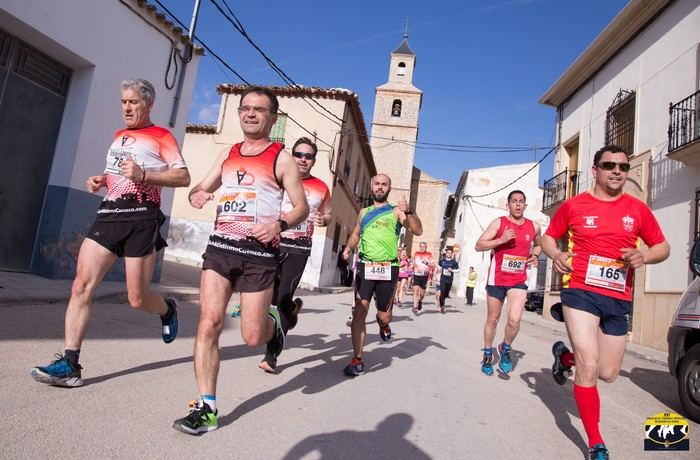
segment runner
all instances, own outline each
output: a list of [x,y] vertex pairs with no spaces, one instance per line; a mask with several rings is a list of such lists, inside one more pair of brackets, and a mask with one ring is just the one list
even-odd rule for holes
[[166,299],[149,287],[156,262],[156,252],[167,245],[160,232],[165,219],[160,209],[160,191],[163,186],[182,187],[189,185],[190,176],[175,139],[167,129],[154,125],[150,118],[156,91],[151,83],[142,79],[122,81],[121,86],[122,117],[127,128],[117,131],[108,151],[104,173],[87,179],[87,189],[94,194],[106,186],[107,193],[98,210],[96,219],[81,246],[77,263],[76,275],[65,315],[65,352],[48,366],[38,366],[31,370],[32,377],[39,382],[62,387],[78,387],[83,385],[79,356],[91,314],[93,296],[97,287],[118,258],[124,257],[128,300],[132,307],[160,316],[163,342],[169,343],[175,340],[178,331],[177,306],[173,299]]
[[497,351],[500,357],[499,366],[500,371],[507,375],[512,369],[512,363],[509,352],[512,344],[518,333],[527,293],[527,267],[535,264],[541,251],[540,242],[540,228],[538,224],[524,217],[524,212],[527,206],[525,194],[519,190],[513,190],[507,197],[508,216],[503,216],[492,221],[478,240],[475,247],[476,251],[491,251],[491,258],[487,283],[487,317],[484,327],[484,352],[481,367],[482,372],[487,375],[493,375],[493,351],[492,346],[504,302],[507,298],[508,308],[508,316],[503,340],[498,346]]
[[[309,256],[311,252],[312,238],[315,226],[324,227],[331,221],[330,193],[327,186],[323,181],[311,175],[310,172],[316,162],[317,146],[312,140],[302,137],[296,141],[292,149],[292,154],[299,170],[309,208],[309,214],[308,219],[300,224],[281,233],[280,250],[280,263],[273,295],[273,304],[276,305],[281,315],[282,329],[285,334],[296,326],[297,316],[303,304],[300,298],[292,300],[303,273]],[[264,359],[260,362],[259,367],[269,373],[274,373],[276,368],[276,356],[272,345],[268,344]],[[287,213],[292,207],[288,194],[284,193],[282,208],[282,218],[285,218]]]
[[[602,148],[594,155],[592,170],[594,185],[592,190],[578,195],[564,202],[554,215],[542,241],[543,251],[553,260],[553,268],[563,275],[561,297],[564,318],[573,353],[561,341],[553,345],[554,362],[552,370],[556,383],[565,384],[567,372],[576,364],[573,391],[579,414],[587,435],[590,459],[608,459],[609,453],[599,430],[600,400],[597,388],[597,379],[612,382],[618,375],[626,346],[628,327],[627,315],[631,312],[634,271],[646,264],[660,263],[668,257],[670,248],[652,211],[646,204],[623,192],[630,167],[627,151],[611,144]],[[568,251],[560,251],[556,242],[569,234]],[[639,238],[650,247],[645,252],[639,249]]]
[[422,309],[422,304],[426,291],[430,274],[434,267],[434,261],[432,253],[427,251],[427,243],[423,241],[419,243],[419,250],[414,254],[413,261],[413,305],[412,312],[415,314]]
[[459,266],[457,262],[453,257],[453,249],[447,249],[444,258],[440,260],[439,264],[440,272],[439,284],[440,288],[439,298],[438,299],[441,313],[445,313],[445,300],[449,295],[452,285],[453,279],[453,275],[459,271]]
[[[309,212],[297,165],[291,155],[283,149],[283,144],[269,141],[269,133],[277,118],[278,104],[276,96],[268,88],[252,86],[242,92],[238,110],[240,124],[244,137],[244,141],[222,151],[204,180],[190,190],[189,201],[192,206],[200,210],[208,201],[216,200],[217,205],[214,229],[203,257],[200,291],[200,314],[194,346],[194,371],[200,398],[190,403],[190,410],[187,416],[174,422],[173,427],[182,432],[194,435],[218,429],[216,389],[219,366],[219,338],[223,329],[226,307],[234,291],[240,292],[241,312],[241,336],[246,344],[253,347],[268,343],[276,359],[284,346],[284,335],[278,310],[270,308],[278,265],[280,233],[305,221]],[[283,191],[288,194],[292,207],[281,219]],[[221,188],[221,192],[217,197],[213,193]]]
[[380,338],[384,341],[390,340],[392,332],[389,324],[392,319],[392,307],[399,271],[397,247],[402,224],[415,235],[422,235],[421,221],[409,207],[404,196],[396,207],[386,202],[391,189],[391,179],[385,174],[377,174],[371,181],[373,205],[360,211],[357,223],[347,242],[343,255],[347,259],[353,249],[359,245],[360,260],[356,274],[355,293],[355,305],[351,329],[354,354],[350,364],[344,368],[344,373],[349,376],[358,376],[364,372],[363,351],[366,333],[365,321],[369,310],[369,302],[375,295],[375,304],[378,311],[376,318],[380,329]]
[[400,307],[402,306],[403,301],[407,288],[409,280],[412,275],[411,270],[412,260],[408,257],[406,249],[402,247],[399,252],[399,284],[395,298],[395,306]]

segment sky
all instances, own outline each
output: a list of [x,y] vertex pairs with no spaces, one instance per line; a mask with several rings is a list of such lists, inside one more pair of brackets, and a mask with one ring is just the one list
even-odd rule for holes
[[[202,0],[194,34],[250,83],[279,86],[286,84],[216,8],[214,1],[224,10],[229,6],[254,42],[288,75],[299,85],[329,88],[345,88],[357,93],[369,133],[373,116],[375,88],[387,82],[391,52],[399,46],[408,22],[408,41],[417,58],[413,84],[424,92],[419,120],[418,142],[491,147],[527,147],[533,150],[506,153],[450,151],[424,146],[417,148],[414,164],[433,177],[448,180],[451,192],[455,189],[463,170],[540,160],[555,143],[555,109],[536,102],[623,8],[627,0],[356,0],[350,3],[331,0],[261,0],[242,2],[234,0]],[[188,122],[215,124],[220,101],[215,88],[221,83],[242,83],[235,75],[210,56],[205,56],[200,62]],[[194,0],[158,0],[175,16],[189,28]],[[553,153],[538,167],[540,183],[553,176]]]

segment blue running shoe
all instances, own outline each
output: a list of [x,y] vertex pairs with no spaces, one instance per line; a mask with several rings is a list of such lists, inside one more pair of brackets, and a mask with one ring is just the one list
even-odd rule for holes
[[493,360],[493,356],[492,349],[484,349],[483,359],[481,363],[481,371],[486,375],[490,376],[494,373],[492,364]]
[[241,309],[240,304],[236,304],[231,310],[231,312],[230,314],[232,318],[236,318],[240,317],[240,315]]
[[83,385],[81,373],[82,368],[79,364],[75,365],[71,364],[65,356],[58,353],[54,356],[58,358],[46,366],[38,366],[31,369],[31,377],[38,382],[61,387],[79,387]]
[[162,339],[167,344],[173,342],[177,336],[178,331],[177,305],[174,299],[170,298],[166,298],[165,301],[168,306],[168,312],[165,316],[161,316],[162,328]]
[[499,362],[498,367],[505,375],[512,371],[512,362],[510,358],[509,353],[511,349],[510,345],[505,344],[505,342],[501,342],[497,348],[497,351],[499,355]]
[[597,444],[589,449],[589,460],[609,460],[609,452],[604,444]]

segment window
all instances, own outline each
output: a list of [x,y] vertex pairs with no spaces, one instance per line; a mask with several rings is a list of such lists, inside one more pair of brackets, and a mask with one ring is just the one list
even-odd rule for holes
[[700,190],[695,192],[695,221],[694,236],[694,240],[697,241],[700,237]]
[[395,99],[392,104],[391,116],[394,117],[399,117],[401,116],[402,106],[402,101],[399,99]]
[[285,143],[285,131],[286,127],[287,115],[283,114],[278,114],[277,119],[271,130],[270,135],[270,140],[274,142],[278,142]]
[[607,112],[606,117],[605,145],[609,145],[613,144],[621,147],[626,150],[630,156],[634,153],[635,106],[636,93],[633,91],[620,90]]
[[405,76],[406,72],[406,64],[403,62],[399,62],[398,66],[398,70],[397,75],[400,76]]

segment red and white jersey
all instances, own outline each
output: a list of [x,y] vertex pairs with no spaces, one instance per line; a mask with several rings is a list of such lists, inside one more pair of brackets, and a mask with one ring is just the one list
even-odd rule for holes
[[107,192],[98,211],[98,220],[105,221],[145,220],[160,217],[160,196],[161,186],[139,183],[122,176],[120,166],[129,156],[146,172],[161,172],[173,168],[187,168],[174,136],[167,129],[153,125],[142,129],[123,129],[116,132],[114,139],[108,151],[105,169]]
[[651,247],[666,240],[661,229],[650,208],[643,202],[627,194],[614,201],[601,200],[586,192],[571,198],[562,204],[553,217],[545,234],[557,240],[568,236],[568,251],[575,254],[570,261],[573,271],[563,277],[562,284],[563,288],[577,288],[631,302],[634,273],[634,269],[621,259],[621,248],[638,248],[639,238]]
[[[284,145],[275,142],[270,144],[264,151],[254,155],[241,155],[240,150],[242,143],[232,146],[227,159],[222,163],[222,185],[215,199],[217,204],[214,235],[229,241],[222,249],[255,259],[262,257],[269,260],[279,245],[279,235],[266,245],[261,244],[252,235],[252,228],[257,224],[276,222],[280,217],[283,189],[277,180],[275,173],[278,156]],[[216,246],[211,238],[209,244]]]
[[413,276],[428,276],[432,272],[432,268],[434,261],[432,253],[428,251],[419,251],[414,254],[413,263]]
[[507,243],[498,246],[491,251],[491,256],[487,284],[493,286],[503,286],[510,287],[525,283],[527,279],[527,260],[531,252],[531,248],[535,238],[536,232],[534,223],[525,217],[522,224],[515,224],[504,215],[500,219],[500,226],[495,238],[499,238],[507,229],[512,229],[515,233],[515,238]]
[[[281,233],[281,237],[280,246],[286,251],[310,254],[314,229],[314,223],[313,214],[319,210],[324,214],[330,212],[330,193],[326,184],[318,178],[312,176],[302,180],[302,183],[309,208],[309,217],[305,221],[286,231]],[[286,192],[283,197],[282,206],[282,219],[292,209],[292,205]]]

